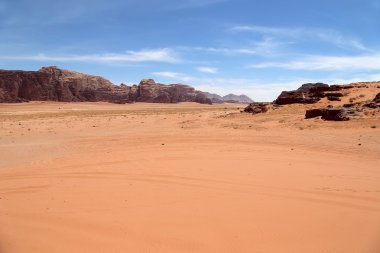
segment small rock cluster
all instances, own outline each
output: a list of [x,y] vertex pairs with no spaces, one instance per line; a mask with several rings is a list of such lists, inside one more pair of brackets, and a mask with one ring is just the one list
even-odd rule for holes
[[311,109],[306,111],[305,118],[308,119],[317,117],[321,116],[321,119],[325,120],[340,121],[346,121],[356,117],[360,117],[360,115],[366,108],[371,109],[379,109],[380,112],[380,107],[379,103],[375,102],[376,98],[371,102],[362,102],[345,104],[341,107],[335,107],[337,108],[332,107],[316,109]]
[[267,112],[271,103],[255,102],[250,104],[244,109],[244,112],[254,114],[263,113]]

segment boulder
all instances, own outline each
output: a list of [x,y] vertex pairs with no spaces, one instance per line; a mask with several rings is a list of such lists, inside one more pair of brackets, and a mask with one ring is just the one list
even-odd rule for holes
[[264,113],[268,111],[268,106],[269,108],[270,103],[262,103],[256,102],[248,105],[244,110],[244,112],[253,114]]
[[343,97],[343,94],[341,93],[336,92],[333,92],[329,93],[325,93],[325,95],[329,101],[341,101],[341,97]]
[[325,109],[311,109],[307,110],[305,115],[305,119],[308,119],[317,117],[322,116]]
[[306,111],[305,118],[307,119],[314,118],[320,116],[323,120],[332,121],[345,121],[350,120],[350,117],[349,117],[346,109],[342,108],[323,108],[321,109],[311,109]]

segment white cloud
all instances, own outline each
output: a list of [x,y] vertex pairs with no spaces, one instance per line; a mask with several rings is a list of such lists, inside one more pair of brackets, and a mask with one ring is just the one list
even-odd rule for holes
[[327,71],[350,70],[368,70],[366,71],[380,70],[380,53],[372,55],[348,56],[308,56],[301,59],[292,61],[284,62],[266,62],[249,66],[252,68],[278,68],[294,70],[308,70],[313,71],[318,70]]
[[161,49],[152,49],[137,51],[128,51],[125,53],[91,54],[89,55],[74,55],[56,56],[44,54],[40,54],[27,56],[0,56],[0,59],[5,60],[11,60],[44,61],[67,62],[102,62],[106,63],[125,62],[156,62],[177,63],[181,61],[173,50],[166,48]]
[[181,81],[188,82],[194,80],[194,78],[190,76],[188,76],[182,73],[166,71],[162,71],[164,72],[152,72],[151,74],[155,76],[167,78],[171,79],[175,81]]
[[267,37],[259,41],[252,42],[248,45],[243,47],[227,48],[229,47],[179,47],[179,49],[190,51],[201,51],[209,53],[218,53],[230,56],[245,55],[271,55],[277,52],[279,48],[283,45],[288,43],[275,41],[273,38]]
[[250,32],[262,34],[268,36],[268,35],[276,37],[291,38],[297,41],[317,39],[322,41],[336,45],[336,46],[345,48],[347,47],[352,48],[358,50],[371,52],[372,50],[368,48],[364,45],[358,39],[354,38],[349,38],[343,35],[339,32],[335,30],[331,29],[314,28],[296,27],[272,27],[258,26],[252,25],[250,26],[246,25],[244,26],[235,26],[229,29],[230,31],[237,32]]
[[207,73],[214,74],[218,72],[218,68],[212,67],[200,67],[196,69],[198,70],[198,71],[203,73]]

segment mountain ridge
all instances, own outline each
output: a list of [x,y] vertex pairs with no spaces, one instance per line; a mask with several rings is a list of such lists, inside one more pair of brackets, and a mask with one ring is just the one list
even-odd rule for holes
[[236,103],[242,103],[246,104],[253,103],[254,101],[246,95],[243,94],[239,95],[233,94],[231,93],[224,96],[221,96],[215,93],[213,93],[205,92],[205,93],[210,100],[214,103],[221,103],[225,102]]
[[205,104],[211,104],[212,102],[204,92],[196,90],[191,86],[183,84],[170,84],[168,85],[157,83],[152,79],[144,79],[137,85],[128,86],[124,84],[116,85],[103,77],[91,75],[69,70],[63,70],[53,65],[48,67],[43,67],[37,71],[9,70],[0,70],[0,102],[10,102],[47,101],[78,102],[84,101],[93,102],[102,101],[114,103],[128,103],[139,102],[162,103],[195,102]]

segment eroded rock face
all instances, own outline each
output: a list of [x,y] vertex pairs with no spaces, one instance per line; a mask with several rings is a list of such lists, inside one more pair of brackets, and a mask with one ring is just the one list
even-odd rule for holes
[[330,91],[338,91],[350,89],[354,88],[354,85],[348,84],[346,85],[331,85],[330,87]]
[[160,103],[194,102],[211,104],[211,101],[204,93],[184,84],[172,84],[170,85],[156,84],[153,79],[143,79],[139,85],[128,86],[123,84],[119,86],[113,84],[109,81],[101,77],[89,75],[73,71],[64,70],[54,67],[44,67],[37,71],[26,71],[0,70],[0,102],[18,102],[38,100],[39,101],[62,101],[66,102],[77,101],[103,101],[115,103],[149,102]]
[[328,84],[320,83],[306,83],[308,84],[303,84],[300,88],[294,91],[283,91],[280,95],[273,103],[281,105],[298,103],[305,104],[310,104],[318,102],[323,96],[324,98],[324,92],[331,90]]

